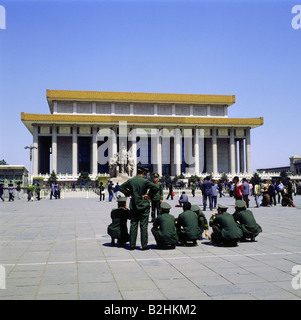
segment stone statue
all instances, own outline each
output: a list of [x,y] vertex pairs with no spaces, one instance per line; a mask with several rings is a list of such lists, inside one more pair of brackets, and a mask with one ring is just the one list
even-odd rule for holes
[[114,156],[110,158],[109,163],[109,173],[111,178],[115,177],[126,176],[132,177],[134,172],[135,164],[134,158],[133,157],[131,153],[127,151],[123,143],[122,145],[120,155],[118,153],[114,154]]
[[125,144],[122,144],[120,158],[120,172],[123,173],[121,174],[128,173],[127,170],[127,159],[128,153],[124,145]]
[[131,178],[133,175],[135,164],[134,159],[131,153],[132,152],[128,152],[128,174]]
[[118,176],[119,172],[119,164],[118,159],[119,161],[119,156],[117,152],[111,159],[110,157],[109,164],[109,171],[110,177],[114,177]]

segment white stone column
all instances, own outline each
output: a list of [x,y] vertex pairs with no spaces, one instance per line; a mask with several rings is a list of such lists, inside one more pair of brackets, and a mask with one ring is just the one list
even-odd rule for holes
[[240,172],[243,173],[245,172],[244,164],[244,160],[245,156],[244,153],[244,141],[245,140],[241,139],[239,141],[239,162]]
[[237,141],[235,138],[235,172],[238,173],[238,160],[237,162],[238,154]]
[[32,176],[37,176],[38,174],[38,165],[39,161],[38,156],[38,127],[35,125],[33,128],[33,147],[34,147],[32,151],[33,161]]
[[57,175],[57,126],[53,125],[52,128],[52,171],[54,171]]
[[217,175],[218,171],[218,167],[217,150],[217,130],[218,129],[214,128],[212,130],[212,155],[213,167],[212,165],[213,170],[213,174],[214,176]]
[[156,165],[152,168],[161,176],[162,174],[162,143],[160,135],[160,130],[158,129],[152,129],[151,140],[151,160],[153,165]]
[[174,143],[175,141],[174,152],[174,156],[176,168],[176,175],[180,175],[181,173],[182,154],[182,139],[181,130],[178,128],[176,128],[175,130]]
[[235,174],[235,143],[234,134],[234,130],[232,127],[230,130],[230,172],[231,174]]
[[98,171],[98,160],[97,143],[97,129],[94,125],[92,128],[92,175],[95,179],[96,178]]
[[72,174],[75,178],[77,176],[78,172],[78,149],[77,132],[77,127],[73,127],[72,130]]
[[252,173],[251,164],[251,145],[250,132],[250,128],[246,129],[246,168],[247,174],[251,174]]
[[57,101],[54,101],[53,104],[53,114],[57,114]]
[[194,147],[195,165],[195,175],[199,175],[200,173],[200,156],[199,139],[200,133],[198,128],[195,128],[194,131],[195,131],[194,138]]
[[113,157],[117,152],[117,131],[115,127],[113,127],[111,128],[112,132],[112,136],[110,137],[111,143],[111,153],[110,157]]
[[187,173],[194,174],[194,170],[193,166],[195,165],[195,157],[193,156],[194,142],[193,144],[194,133],[192,128],[184,128],[183,127],[182,132],[184,139],[184,160],[186,164],[188,167],[186,165],[185,173]]
[[137,136],[136,129],[133,129],[133,127],[129,134],[129,141],[131,141],[131,144],[130,151],[133,158],[134,164],[133,176],[136,176],[137,174],[137,141],[136,143]]
[[73,103],[73,114],[76,114],[77,112],[77,103],[75,100]]

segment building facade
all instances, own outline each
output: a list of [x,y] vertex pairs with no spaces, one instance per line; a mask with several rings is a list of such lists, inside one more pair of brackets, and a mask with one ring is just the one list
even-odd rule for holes
[[37,114],[21,113],[21,120],[33,136],[33,176],[47,175],[53,171],[70,181],[76,180],[81,171],[89,172],[93,180],[99,175],[108,173],[110,159],[124,150],[129,152],[135,164],[135,172],[137,164],[148,167],[152,172],[157,172],[161,175],[195,174],[200,176],[209,173],[216,177],[221,173],[232,175],[239,173],[251,174],[251,129],[263,125],[263,118],[228,118],[228,108],[235,103],[235,96],[231,95],[164,94],[148,93],[76,91],[56,90],[47,90],[47,99],[51,114]]
[[10,183],[13,183],[14,187],[17,183],[19,183],[21,187],[27,188],[28,186],[28,180],[29,172],[27,168],[25,166],[21,165],[0,165],[0,184],[2,184],[7,188]]
[[257,169],[257,172],[262,174],[263,173],[272,173],[275,175],[280,175],[281,172],[284,172],[290,175],[296,179],[300,179],[301,175],[301,156],[296,155],[289,157],[290,163],[290,164],[286,166],[269,168],[265,168]]

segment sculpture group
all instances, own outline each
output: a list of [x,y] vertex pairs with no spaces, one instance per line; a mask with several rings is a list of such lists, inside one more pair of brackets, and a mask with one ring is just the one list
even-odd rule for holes
[[132,178],[134,172],[135,162],[133,157],[130,151],[127,151],[124,145],[123,144],[121,150],[120,155],[118,152],[114,154],[114,156],[110,158],[109,163],[109,173],[111,178],[113,177],[117,177],[121,175],[127,175]]

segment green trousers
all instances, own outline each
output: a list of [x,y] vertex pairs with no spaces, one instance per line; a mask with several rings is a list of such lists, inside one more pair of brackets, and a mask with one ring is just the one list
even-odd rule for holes
[[132,211],[131,214],[130,236],[130,247],[135,249],[136,245],[136,244],[138,229],[140,223],[141,243],[142,248],[146,248],[148,243],[148,226],[149,212],[149,208],[148,208],[143,211]]
[[160,200],[152,200],[151,203],[151,213],[152,221],[154,221],[156,217],[156,211],[157,213],[157,217],[160,213],[160,209],[161,205]]

